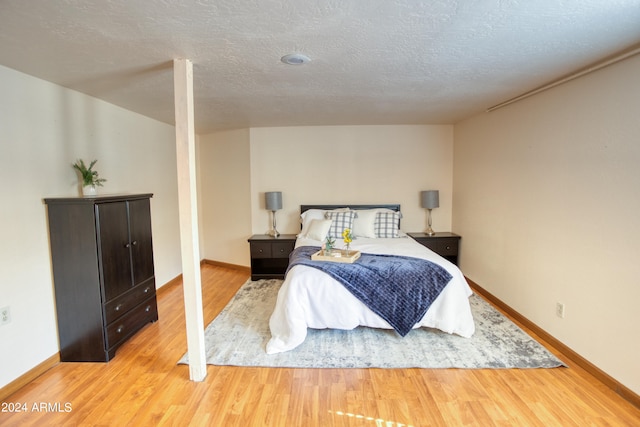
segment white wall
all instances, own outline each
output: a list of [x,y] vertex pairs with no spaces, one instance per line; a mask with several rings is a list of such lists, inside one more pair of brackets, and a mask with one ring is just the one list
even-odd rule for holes
[[0,197],[3,202],[0,211],[0,307],[11,306],[12,323],[0,327],[0,341],[3,350],[0,354],[0,387],[9,383],[59,351],[57,333],[46,215],[43,197],[78,196],[77,176],[71,165],[78,157],[85,160],[98,159],[96,168],[107,181],[100,193],[121,193],[152,192],[152,221],[157,285],[161,285],[180,274],[179,236],[174,128],[104,102],[0,66]]
[[249,265],[248,245],[247,239],[251,234],[250,179],[249,129],[226,131],[200,136],[198,160],[199,174],[199,189],[201,200],[200,213],[202,258],[237,265]]
[[296,233],[300,231],[299,208],[300,204],[381,203],[400,203],[403,212],[402,229],[406,231],[423,231],[426,227],[426,211],[419,206],[420,190],[440,189],[440,207],[432,212],[435,231],[451,231],[453,128],[447,125],[399,126],[345,126],[262,128],[251,128],[251,193],[252,229],[254,233],[263,233],[270,228],[270,217],[264,206],[264,191],[283,191],[283,209],[277,213],[278,228],[281,233]]
[[[640,350],[640,278],[640,222],[637,217],[640,210],[640,100],[640,55],[630,59],[493,112],[477,116],[455,125],[453,225],[464,238],[460,264],[466,275],[636,393],[640,393],[640,371],[638,361]],[[556,301],[566,304],[566,317],[562,320],[555,315]]]

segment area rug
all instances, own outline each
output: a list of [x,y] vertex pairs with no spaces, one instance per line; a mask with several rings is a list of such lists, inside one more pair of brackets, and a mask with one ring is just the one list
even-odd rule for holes
[[[476,294],[470,298],[476,329],[474,336],[466,338],[427,328],[414,329],[403,339],[395,331],[360,327],[349,331],[325,329],[321,330],[309,329],[305,342],[291,351],[270,355],[265,352],[266,344],[270,338],[269,321],[282,280],[261,280],[246,282],[223,310],[205,329],[206,354],[207,364],[218,365],[311,368],[466,368],[470,369],[531,368],[548,368],[564,366],[562,362],[512,322]],[[188,364],[186,353],[178,363]]]

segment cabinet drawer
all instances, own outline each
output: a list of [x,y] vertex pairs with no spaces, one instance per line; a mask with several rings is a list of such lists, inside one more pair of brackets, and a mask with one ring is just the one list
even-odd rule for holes
[[107,339],[106,348],[110,349],[133,334],[148,322],[157,320],[157,304],[155,295],[122,316],[107,327]]
[[154,279],[150,279],[127,292],[106,304],[105,305],[105,318],[106,324],[109,324],[120,317],[139,304],[151,296],[155,294],[155,283]]
[[272,254],[271,254],[273,258],[288,258],[290,254],[294,248],[294,243],[290,242],[278,242],[276,243],[272,243]]
[[271,258],[271,242],[252,242],[250,245],[251,257],[254,258]]
[[458,254],[458,239],[436,239],[433,238],[429,239],[421,239],[420,243],[442,256],[454,256]]

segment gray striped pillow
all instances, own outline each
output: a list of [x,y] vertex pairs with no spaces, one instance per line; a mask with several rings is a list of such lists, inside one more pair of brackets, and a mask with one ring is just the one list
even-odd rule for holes
[[352,211],[345,211],[341,212],[331,211],[325,214],[325,219],[331,219],[332,223],[327,236],[334,238],[342,238],[342,232],[346,229],[353,229],[353,221],[357,214],[356,212]]
[[377,238],[397,238],[399,235],[399,222],[401,217],[400,213],[396,212],[378,212],[374,223],[374,227],[375,233]]

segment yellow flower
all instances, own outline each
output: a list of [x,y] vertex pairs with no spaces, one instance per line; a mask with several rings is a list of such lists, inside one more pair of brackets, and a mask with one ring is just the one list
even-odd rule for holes
[[348,244],[352,242],[352,239],[351,230],[347,228],[348,229],[344,229],[342,236],[344,240],[345,243]]

